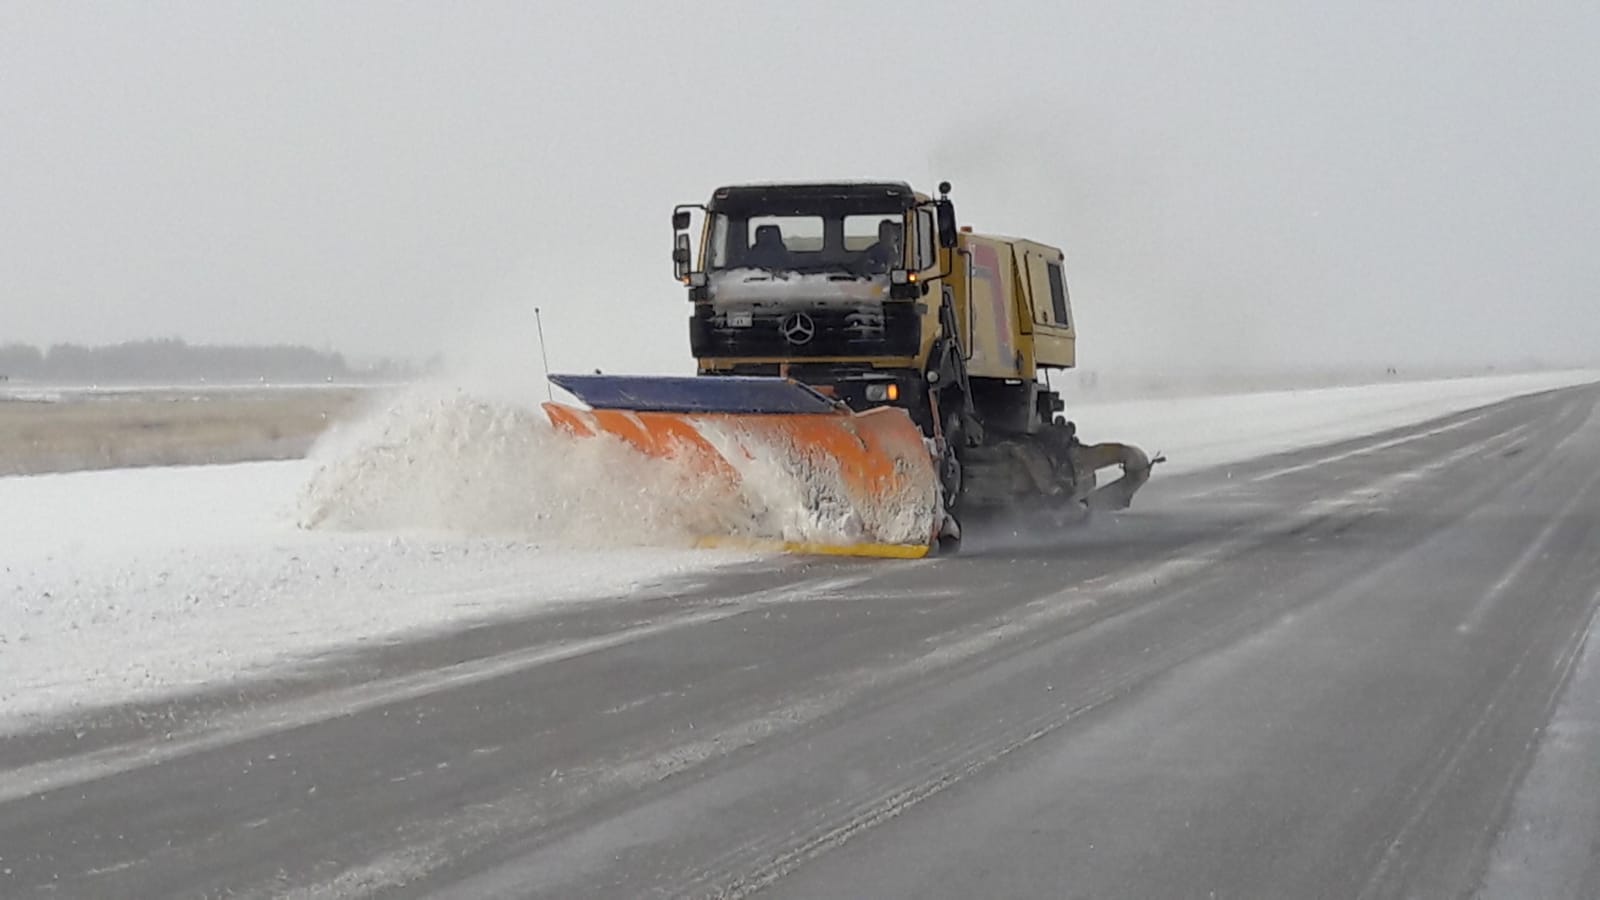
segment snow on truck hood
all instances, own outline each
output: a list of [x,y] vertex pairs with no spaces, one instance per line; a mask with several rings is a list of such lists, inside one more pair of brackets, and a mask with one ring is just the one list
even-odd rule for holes
[[737,302],[766,303],[826,302],[833,301],[852,303],[884,300],[888,295],[889,282],[886,275],[855,277],[839,272],[808,273],[782,272],[746,268],[714,273],[708,277],[708,294],[714,303]]

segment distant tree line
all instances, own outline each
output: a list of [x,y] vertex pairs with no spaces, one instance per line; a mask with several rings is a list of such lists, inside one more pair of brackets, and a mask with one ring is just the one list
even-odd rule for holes
[[0,343],[0,378],[53,383],[79,383],[298,382],[398,379],[416,374],[413,365],[388,359],[353,367],[340,353],[293,345],[193,345],[176,338],[133,341],[96,347],[60,343],[44,349],[21,343]]

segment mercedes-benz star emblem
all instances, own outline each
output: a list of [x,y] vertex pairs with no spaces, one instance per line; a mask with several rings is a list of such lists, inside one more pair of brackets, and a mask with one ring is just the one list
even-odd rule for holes
[[780,330],[789,343],[796,345],[803,345],[809,342],[814,336],[816,332],[816,326],[810,316],[804,313],[793,313],[782,320]]

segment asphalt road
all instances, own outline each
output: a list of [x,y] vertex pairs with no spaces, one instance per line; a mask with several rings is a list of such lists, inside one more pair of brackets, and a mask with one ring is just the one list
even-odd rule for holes
[[1583,644],[1600,597],[1600,387],[1541,394],[1352,442],[1152,481],[1135,509],[1062,534],[998,527],[971,537],[962,557],[917,562],[791,561],[333,660],[278,682],[140,708],[108,710],[50,733],[0,739],[0,896],[270,896],[649,897],[1306,897],[1600,896],[1600,805],[1595,799],[1600,724],[1555,719],[1600,707]]

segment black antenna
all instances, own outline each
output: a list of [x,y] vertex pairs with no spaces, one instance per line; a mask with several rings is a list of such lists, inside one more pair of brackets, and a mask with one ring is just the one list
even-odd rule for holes
[[538,334],[543,372],[546,381],[547,399],[553,402],[553,392],[550,381],[550,373],[548,356],[542,324],[542,316],[540,308],[536,306],[534,310]]

